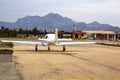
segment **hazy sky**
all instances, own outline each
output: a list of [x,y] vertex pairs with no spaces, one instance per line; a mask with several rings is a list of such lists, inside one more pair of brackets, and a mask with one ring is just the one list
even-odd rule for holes
[[98,21],[102,23],[106,23],[111,24],[116,26],[120,26],[120,0],[0,0],[0,21],[5,21],[14,22],[19,18],[29,15],[35,16],[36,15],[43,16],[49,13],[54,12],[52,13],[57,13],[63,16],[64,17],[68,17],[74,20],[74,21],[81,22],[86,22],[88,23],[94,21]]

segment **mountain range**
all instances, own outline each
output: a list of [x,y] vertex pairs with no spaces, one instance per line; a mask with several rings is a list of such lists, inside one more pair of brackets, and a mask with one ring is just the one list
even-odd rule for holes
[[109,24],[102,24],[96,21],[90,23],[80,22],[73,21],[73,20],[67,17],[62,17],[61,15],[53,13],[49,13],[51,14],[48,14],[42,17],[40,16],[28,16],[21,18],[17,19],[17,21],[12,23],[13,22],[8,22],[0,21],[0,26],[3,26],[8,27],[13,29],[14,28],[22,28],[26,29],[26,27],[29,29],[34,29],[32,28],[37,27],[39,29],[43,29],[41,30],[45,29],[49,31],[50,29],[53,30],[56,28],[60,29],[61,30],[70,31],[74,29],[75,26],[77,29],[78,30],[107,30],[116,32],[120,32],[120,28],[116,26],[113,26]]

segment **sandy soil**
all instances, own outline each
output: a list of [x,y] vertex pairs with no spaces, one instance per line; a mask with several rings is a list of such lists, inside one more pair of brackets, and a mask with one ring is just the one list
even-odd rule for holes
[[14,49],[13,60],[18,63],[16,65],[17,71],[18,69],[21,74],[21,79],[26,80],[120,80],[120,48],[116,47],[105,46],[94,44],[90,45],[72,46],[66,46],[67,50],[66,52],[62,52],[62,47],[60,46],[51,46],[51,52],[47,51],[47,46],[38,46],[39,50],[37,52],[33,50],[35,46],[27,45],[15,45],[13,49]]

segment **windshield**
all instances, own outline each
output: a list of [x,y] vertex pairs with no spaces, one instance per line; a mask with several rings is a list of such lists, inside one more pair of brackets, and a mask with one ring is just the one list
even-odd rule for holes
[[47,39],[48,37],[48,35],[44,35],[46,36],[43,38]]

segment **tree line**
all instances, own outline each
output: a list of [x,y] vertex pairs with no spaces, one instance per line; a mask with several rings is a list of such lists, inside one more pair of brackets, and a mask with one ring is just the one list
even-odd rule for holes
[[3,26],[1,26],[0,33],[0,37],[17,37],[18,34],[22,34],[20,35],[25,34],[27,38],[29,35],[35,35],[33,36],[39,35],[43,35],[47,34],[47,31],[45,30],[38,30],[37,27],[35,27],[31,30],[27,30],[26,28],[26,30],[21,28],[17,30],[18,29],[10,29]]

